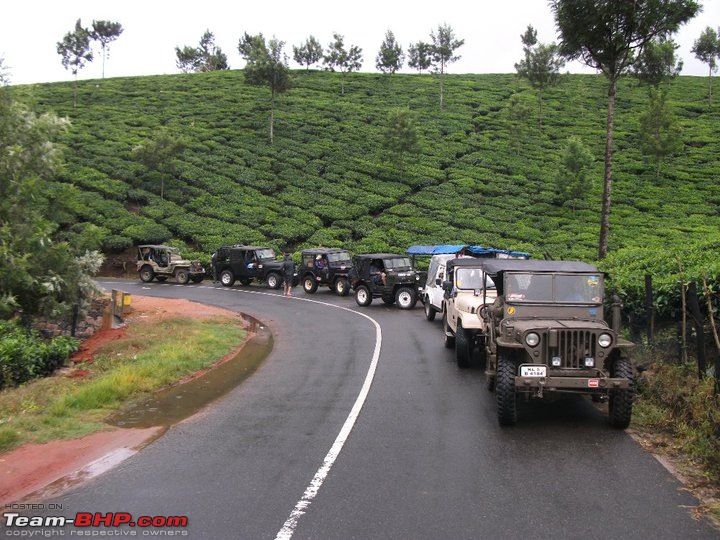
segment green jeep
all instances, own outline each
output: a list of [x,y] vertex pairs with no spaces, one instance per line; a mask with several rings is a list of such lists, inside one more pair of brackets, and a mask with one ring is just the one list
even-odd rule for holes
[[495,391],[499,424],[504,426],[516,424],[517,418],[516,399],[546,398],[566,393],[582,394],[592,397],[594,401],[609,401],[609,421],[612,426],[624,429],[630,424],[633,403],[635,371],[628,354],[634,344],[620,337],[620,300],[614,295],[611,326],[604,319],[604,275],[594,266],[582,262],[486,259],[481,262],[481,269],[496,283],[497,297],[493,303],[482,307],[478,313],[484,324],[486,355],[486,374],[489,388]]
[[398,307],[405,310],[414,308],[419,297],[418,290],[425,277],[422,272],[416,272],[413,268],[409,257],[397,254],[381,253],[359,255],[353,256],[353,266],[348,275],[348,279],[351,287],[355,292],[355,298],[358,305],[363,306],[369,306],[374,298],[381,298],[386,305],[397,303]]

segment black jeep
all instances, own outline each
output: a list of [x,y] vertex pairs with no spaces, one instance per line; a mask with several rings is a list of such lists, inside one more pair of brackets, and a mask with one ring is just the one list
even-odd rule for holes
[[421,273],[414,270],[409,257],[397,254],[378,253],[353,256],[353,267],[349,273],[348,277],[351,287],[355,292],[355,298],[358,305],[367,307],[375,297],[381,298],[386,305],[391,305],[396,302],[400,309],[413,309],[418,299],[418,289],[423,281]]
[[[223,286],[230,287],[238,280],[244,285],[248,285],[254,280],[267,283],[268,287],[279,290],[283,282],[282,261],[276,260],[274,249],[267,247],[234,245],[221,247],[213,253],[212,260],[213,276],[221,282]],[[293,281],[293,287],[299,283],[297,275]]]
[[349,286],[347,277],[352,265],[351,257],[348,251],[337,248],[315,248],[302,251],[299,275],[305,292],[309,294],[315,293],[319,285],[326,285],[340,296],[347,296],[349,292]]

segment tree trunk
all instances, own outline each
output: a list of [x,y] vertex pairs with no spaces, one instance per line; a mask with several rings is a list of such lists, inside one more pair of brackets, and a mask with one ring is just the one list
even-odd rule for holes
[[271,101],[270,122],[269,131],[270,139],[270,143],[273,144],[274,140],[274,115],[275,95],[275,91],[271,89]]
[[712,73],[713,69],[712,65],[710,65],[709,72],[709,80],[708,78],[709,86],[709,96],[708,94],[709,103],[712,103]]
[[654,307],[652,285],[652,276],[649,274],[645,274],[645,283],[646,297],[645,301],[646,305],[647,323],[647,340],[650,345],[654,340]]
[[612,180],[613,135],[614,131],[615,101],[617,82],[615,78],[609,78],[606,136],[605,161],[604,184],[600,228],[598,259],[604,259],[607,254],[608,245],[609,223],[609,219],[611,202]]
[[441,60],[440,84],[440,108],[442,112],[444,105],[444,66]]
[[689,284],[688,291],[688,306],[693,319],[696,337],[696,351],[698,371],[698,375],[701,380],[705,377],[706,373],[705,343],[704,336],[704,317],[701,311],[697,291],[697,285],[694,281]]

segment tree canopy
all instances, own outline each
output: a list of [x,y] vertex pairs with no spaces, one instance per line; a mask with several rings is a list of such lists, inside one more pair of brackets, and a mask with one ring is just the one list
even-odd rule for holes
[[312,35],[300,46],[293,46],[293,55],[294,59],[298,64],[303,65],[308,69],[312,65],[318,63],[323,57],[323,51],[322,46],[318,40]]
[[89,32],[91,39],[100,43],[101,47],[101,52],[103,61],[102,66],[102,76],[104,79],[105,71],[105,61],[109,54],[109,44],[118,38],[124,30],[122,26],[119,22],[114,22],[103,20],[97,21],[93,19],[92,27]]
[[[343,75],[346,73],[359,70],[362,65],[362,49],[355,45],[351,45],[348,49],[345,48],[344,37],[337,33],[333,33],[333,40],[329,45],[326,53],[324,57],[324,63],[330,71],[339,70]],[[341,80],[341,93],[344,94],[344,80]]]
[[207,29],[200,40],[198,47],[185,46],[181,49],[176,46],[176,64],[179,69],[185,73],[194,72],[205,72],[223,70],[229,69],[227,57],[222,51],[220,47],[216,46],[214,34]]
[[93,61],[93,55],[90,46],[90,32],[82,26],[81,19],[78,19],[75,26],[75,30],[66,34],[61,41],[57,43],[57,52],[62,58],[62,64],[64,68],[70,70],[74,77],[73,107],[77,102],[77,72],[84,67],[86,63]]
[[404,59],[404,54],[401,46],[396,40],[392,31],[388,30],[385,35],[385,38],[380,47],[376,60],[376,68],[383,73],[394,73],[403,67]]

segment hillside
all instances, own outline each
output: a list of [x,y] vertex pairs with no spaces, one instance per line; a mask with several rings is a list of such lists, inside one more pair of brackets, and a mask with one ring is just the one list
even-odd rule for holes
[[[138,242],[183,239],[193,251],[209,254],[220,244],[250,242],[297,248],[314,245],[343,246],[355,251],[403,250],[415,243],[471,242],[561,258],[596,258],[602,183],[606,104],[606,80],[598,75],[571,75],[543,97],[543,126],[539,125],[535,92],[513,75],[448,75],[446,82],[446,107],[439,111],[439,79],[430,75],[348,74],[345,79],[345,95],[340,94],[340,73],[294,71],[294,88],[278,100],[274,146],[268,139],[269,89],[245,86],[242,71],[78,81],[78,106],[73,110],[72,82],[12,87],[15,97],[33,105],[38,112],[51,111],[70,118],[72,125],[65,142],[67,167],[61,179],[82,191],[81,203],[63,218],[70,233],[81,234],[86,222],[100,226],[106,251],[119,250]],[[613,199],[609,248],[612,252],[624,247],[653,247],[670,252],[691,244],[720,241],[720,105],[706,103],[707,79],[682,76],[671,85],[669,100],[683,128],[684,151],[665,162],[659,181],[637,148],[638,115],[646,108],[647,91],[626,78],[618,89]],[[593,183],[575,210],[554,200],[559,155],[569,136],[579,136],[594,154]],[[189,144],[177,166],[175,178],[165,180],[165,200],[161,200],[158,173],[149,173],[131,157],[132,148],[153,138],[162,128],[180,132]],[[416,114],[422,153],[408,159],[403,174],[383,156],[382,137],[390,108],[407,106]],[[522,134],[512,134],[506,108],[513,92],[518,92],[533,114]]]

